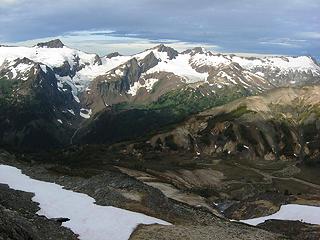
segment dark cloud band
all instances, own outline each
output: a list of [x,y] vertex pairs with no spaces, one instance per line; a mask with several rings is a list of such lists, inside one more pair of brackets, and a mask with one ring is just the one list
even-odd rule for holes
[[257,52],[291,54],[311,54],[316,55],[320,50],[319,42],[320,22],[319,16],[320,4],[319,0],[263,0],[259,1],[249,0],[227,0],[223,1],[211,0],[188,1],[182,0],[138,0],[134,1],[120,0],[36,0],[0,0],[0,24],[2,41],[16,41],[61,35],[66,32],[96,29],[112,29],[119,35],[138,34],[138,37],[154,40],[159,39],[176,39],[182,41],[200,43],[204,42],[221,46],[227,51]]

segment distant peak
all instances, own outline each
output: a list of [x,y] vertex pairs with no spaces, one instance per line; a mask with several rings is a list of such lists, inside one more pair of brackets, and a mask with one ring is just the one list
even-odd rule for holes
[[174,49],[163,44],[160,44],[151,49],[154,50],[158,50],[160,52],[166,52],[168,55],[169,59],[173,59],[178,56],[179,52]]
[[201,47],[196,47],[192,49],[188,49],[185,51],[181,53],[186,54],[193,54],[191,55],[198,54],[206,54],[211,52],[209,50],[208,52],[205,48]]
[[161,52],[165,52],[170,49],[170,50],[174,50],[174,49],[163,44],[160,44],[156,46],[151,49],[157,50]]
[[119,52],[115,52],[111,53],[106,56],[107,58],[111,58],[115,57],[122,56]]
[[35,46],[39,47],[54,48],[63,48],[65,46],[60,39],[55,39],[47,42],[39,43]]
[[195,47],[194,49],[193,47],[193,52],[202,54],[207,52],[207,50],[205,48],[201,47]]

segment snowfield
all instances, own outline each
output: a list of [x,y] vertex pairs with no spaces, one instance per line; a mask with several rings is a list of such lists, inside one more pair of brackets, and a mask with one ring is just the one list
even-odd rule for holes
[[292,204],[288,204],[286,205],[282,205],[279,211],[273,214],[268,216],[250,219],[244,220],[240,220],[240,222],[255,226],[266,221],[267,220],[271,219],[284,220],[296,220],[312,224],[320,224],[320,207],[304,205]]
[[189,62],[190,62],[191,56],[188,54],[180,54],[175,58],[171,60],[159,62],[156,66],[148,70],[146,73],[147,74],[164,71],[165,72],[170,72],[185,79],[186,83],[193,83],[202,81],[206,81],[209,75],[208,73],[202,73],[198,72],[193,68],[192,67]]
[[17,168],[5,165],[0,165],[0,183],[7,184],[11,188],[17,190],[34,193],[33,201],[39,203],[40,210],[36,214],[45,216],[48,218],[57,218],[61,217],[71,219],[61,225],[70,229],[75,233],[79,235],[79,239],[86,240],[127,240],[138,224],[156,224],[171,225],[164,221],[138,213],[109,206],[100,206],[95,204],[95,200],[87,195],[63,189],[63,187],[54,183],[45,182],[33,179],[24,174]]
[[150,78],[145,80],[144,79],[144,84],[141,84],[140,81],[134,83],[134,84],[127,93],[133,95],[131,96],[136,96],[138,91],[141,88],[145,88],[149,93],[152,89],[152,88],[157,81],[158,83],[158,79]]
[[318,65],[308,56],[286,57],[267,57],[259,59],[255,59],[253,60],[249,58],[240,57],[236,56],[232,58],[232,62],[238,63],[242,67],[248,70],[252,70],[256,68],[264,68],[279,69],[281,73],[285,73],[291,71],[307,72],[311,71],[313,75],[318,76],[320,73],[320,69]]
[[0,65],[2,65],[4,61],[10,61],[14,60],[18,58],[23,59],[24,57],[29,59],[35,62],[39,62],[44,64],[52,68],[55,67],[61,67],[66,60],[72,68],[75,64],[75,60],[78,56],[81,64],[89,63],[93,65],[95,58],[96,54],[88,54],[78,50],[72,49],[67,47],[59,48],[51,48],[29,47],[0,47]]

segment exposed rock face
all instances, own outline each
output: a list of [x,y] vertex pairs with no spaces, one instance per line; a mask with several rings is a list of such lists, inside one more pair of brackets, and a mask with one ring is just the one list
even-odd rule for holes
[[[76,74],[79,71],[85,67],[85,65],[84,64],[80,64],[80,60],[78,56],[77,55],[74,59],[74,62],[72,66],[69,65],[71,64],[67,61],[64,62],[61,66],[53,68],[54,72],[61,77],[70,76],[68,77],[73,78]],[[102,64],[101,59],[99,60],[100,59],[96,57],[95,60],[95,64],[101,65]]]
[[101,65],[102,65],[102,61],[100,57],[98,56],[100,55],[96,55],[95,57],[94,64]]
[[132,88],[135,83],[138,83],[141,78],[141,75],[148,70],[158,64],[159,60],[155,56],[153,52],[152,52],[146,56],[146,57],[139,61],[135,58],[132,59],[120,66],[111,70],[107,75],[100,76],[95,79],[91,84],[90,89],[95,89],[95,91],[91,92],[90,95],[86,95],[85,98],[86,103],[96,112],[101,110],[108,106],[121,102],[130,101],[130,96],[128,96],[128,91]]
[[200,67],[194,66],[199,71],[208,71],[209,75],[207,80],[210,84],[214,84],[220,87],[224,85],[226,80],[232,79],[232,83],[238,86],[244,85],[248,92],[255,94],[274,88],[275,86],[270,82],[266,79],[262,78],[256,74],[252,74],[244,69],[237,63],[231,63],[227,65],[220,65],[216,67],[212,67],[204,66]]
[[[34,66],[37,64],[31,60],[27,58],[18,58],[11,62],[5,61],[0,68],[0,78],[10,79],[14,81],[20,80],[24,80],[25,81],[32,78],[35,75],[33,71],[35,70]],[[13,71],[11,70],[20,66],[25,66],[24,71]]]
[[110,59],[114,57],[123,56],[118,52],[114,52],[109,54],[106,56],[106,57]]
[[[135,58],[117,68],[112,70],[111,74],[116,75],[116,77],[111,76],[110,80],[110,75],[100,77],[96,79],[97,83],[97,87],[98,93],[106,106],[119,102],[124,101],[124,97],[121,96],[121,94],[124,94],[131,89],[130,88],[134,83],[138,81],[141,75],[142,71],[138,62]],[[102,79],[107,79],[103,81]]]
[[257,66],[252,69],[253,72],[258,73],[263,73],[265,79],[269,79],[270,83],[274,84],[273,85],[282,87],[295,85],[296,86],[302,86],[306,84],[314,84],[319,83],[319,76],[315,75],[310,71],[297,71],[291,70],[284,73],[282,73],[280,69],[269,67],[268,67]]
[[40,47],[53,48],[63,48],[65,46],[61,41],[60,39],[56,39],[46,42],[42,43],[38,43],[36,46]]
[[290,239],[297,240],[315,240],[319,239],[320,235],[320,226],[318,225],[307,224],[302,222],[296,221],[291,221],[271,220],[267,220],[267,221],[261,224],[259,224],[259,227],[269,231],[285,233]]
[[147,240],[151,239],[156,240],[183,240],[187,239],[194,240],[221,240],[225,239],[232,240],[281,240],[285,238],[283,237],[272,233],[266,232],[260,229],[251,229],[251,231],[247,231],[245,232],[241,230],[241,227],[245,227],[240,225],[235,228],[231,226],[231,225],[227,227],[227,231],[218,225],[214,226],[207,225],[209,226],[167,226],[169,227],[157,225],[145,226],[143,225],[138,228],[130,238],[132,240]]
[[[79,107],[72,94],[70,87],[65,86],[65,91],[59,90],[57,80],[55,74],[51,69],[25,58],[15,60],[15,66],[25,65],[30,69],[19,73],[11,79],[3,79],[2,82],[7,84],[9,89],[8,92],[2,92],[1,97],[1,108],[2,114],[0,118],[0,138],[2,143],[12,145],[19,147],[23,146],[28,147],[33,147],[39,144],[42,146],[48,145],[56,146],[61,144],[60,140],[67,141],[65,137],[61,137],[62,132],[55,130],[55,127],[61,125],[57,120],[58,118],[62,122],[74,121],[70,115],[66,114],[68,109],[73,109],[74,112],[79,111]],[[70,131],[63,127],[66,132]]]
[[204,48],[200,47],[194,47],[196,48],[186,50],[182,53],[186,54],[190,54],[192,55],[199,54],[204,54],[206,53]]
[[140,63],[141,68],[141,72],[145,72],[152,68],[158,64],[160,60],[156,58],[153,52],[149,53]]
[[164,44],[161,44],[152,49],[156,49],[160,52],[165,52],[167,53],[170,60],[171,60],[177,57],[179,53],[174,49],[170,47],[165,46]]
[[64,64],[58,67],[55,67],[54,70],[58,75],[62,77],[67,76],[73,77],[75,74],[75,69],[72,69],[68,61],[66,61],[63,63]]

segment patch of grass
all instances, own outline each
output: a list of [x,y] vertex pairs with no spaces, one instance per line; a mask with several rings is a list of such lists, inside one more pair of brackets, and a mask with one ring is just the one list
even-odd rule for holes
[[295,177],[312,183],[319,184],[320,186],[320,165],[314,166],[310,166],[302,165],[298,167],[301,169],[300,173],[298,173]]
[[273,187],[277,189],[278,191],[283,193],[287,192],[291,194],[297,195],[302,194],[313,194],[315,193],[315,189],[305,185],[305,184],[290,180],[291,179],[286,180],[278,179],[273,179]]
[[237,160],[232,160],[244,166],[246,166],[260,170],[264,172],[270,173],[281,170],[294,163],[282,161],[277,161],[259,160],[253,160],[255,161],[248,159],[235,159]]
[[229,159],[227,160],[223,160],[217,164],[211,166],[212,169],[217,170],[223,173],[227,179],[232,180],[237,180],[245,182],[258,182],[263,181],[263,176],[249,169],[245,169],[238,167],[233,163],[238,162],[238,160],[235,160]]

